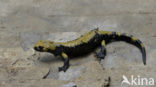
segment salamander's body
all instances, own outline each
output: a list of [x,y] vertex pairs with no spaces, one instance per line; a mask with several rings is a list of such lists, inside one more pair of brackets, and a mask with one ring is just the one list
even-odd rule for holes
[[97,53],[95,53],[95,57],[96,56],[100,59],[104,59],[104,58],[106,54],[106,50],[105,48],[106,44],[107,44],[113,41],[125,41],[134,45],[138,47],[142,53],[143,63],[146,64],[146,55],[145,48],[143,44],[140,40],[135,37],[134,36],[123,33],[123,34],[115,32],[112,32],[104,31],[97,29],[95,29],[83,35],[77,39],[75,40],[65,42],[61,42],[45,41],[38,41],[35,45],[34,49],[37,51],[44,52],[49,52],[55,55],[55,56],[60,55],[64,60],[64,66],[60,67],[59,66],[59,71],[66,71],[68,69],[69,65],[69,57],[77,56],[81,55],[86,54],[93,51],[93,50],[99,46],[101,46],[101,51]]

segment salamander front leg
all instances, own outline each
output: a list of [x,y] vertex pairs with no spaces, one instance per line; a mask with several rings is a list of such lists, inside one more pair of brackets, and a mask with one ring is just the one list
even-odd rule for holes
[[104,58],[106,54],[105,44],[106,46],[105,41],[104,39],[101,43],[101,51],[97,53],[96,51],[95,54],[95,55],[99,60],[104,59]]
[[69,58],[66,53],[62,53],[61,57],[62,56],[64,60],[64,65],[61,67],[59,67],[59,72],[62,71],[66,72],[66,71],[69,67]]

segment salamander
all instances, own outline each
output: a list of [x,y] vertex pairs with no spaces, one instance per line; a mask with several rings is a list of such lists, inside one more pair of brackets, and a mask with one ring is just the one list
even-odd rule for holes
[[71,57],[79,56],[84,55],[93,51],[98,47],[100,47],[100,51],[99,52],[95,52],[95,56],[100,60],[105,58],[106,54],[106,44],[111,43],[109,42],[120,41],[124,41],[133,45],[139,48],[142,54],[142,56],[143,64],[146,65],[146,52],[145,47],[141,41],[139,39],[132,35],[126,34],[128,33],[123,33],[107,31],[100,30],[97,28],[98,29],[94,29],[89,32],[82,35],[78,38],[74,40],[70,41],[62,42],[58,42],[45,40],[41,40],[36,43],[34,47],[34,50],[41,52],[47,52],[51,53],[55,56],[61,56],[64,60],[64,64],[63,66],[58,68],[60,70],[58,71],[63,71],[65,72],[69,67],[69,61]]

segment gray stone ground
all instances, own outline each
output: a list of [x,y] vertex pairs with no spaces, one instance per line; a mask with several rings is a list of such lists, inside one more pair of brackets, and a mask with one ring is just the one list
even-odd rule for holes
[[[156,66],[156,16],[156,0],[67,0],[69,1],[61,0],[0,0],[0,87],[75,87],[77,84],[77,87],[105,87],[106,84],[108,84],[108,77],[110,76],[111,80],[110,87],[120,87],[123,79],[122,76],[124,75],[130,79],[131,75],[135,77],[139,76],[145,78],[154,78],[156,81],[156,76],[155,74],[156,70],[155,66]],[[65,41],[72,40],[76,38],[82,34],[97,27],[103,30],[109,31],[113,31],[129,33],[138,37],[145,45],[147,52],[147,65],[145,66],[143,65],[140,51],[135,47],[131,45],[127,44],[123,42],[117,42],[107,45],[107,54],[106,58],[99,63],[93,56],[93,54],[75,59],[70,60],[71,66],[66,73],[62,72],[58,72],[57,68],[63,64],[59,58],[55,58],[53,55],[46,53],[39,53],[35,52],[32,48],[35,42],[41,39],[50,40],[61,41]],[[42,78],[49,73],[45,80]],[[156,87],[154,86],[149,86],[145,85],[144,87]],[[125,86],[128,87],[138,87],[136,86]]]

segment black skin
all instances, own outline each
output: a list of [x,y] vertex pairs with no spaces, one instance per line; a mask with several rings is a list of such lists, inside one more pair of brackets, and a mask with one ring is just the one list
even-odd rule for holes
[[[100,52],[95,52],[95,56],[100,60],[104,59],[104,58],[106,54],[106,52],[105,45],[103,45],[100,43],[104,40],[106,44],[111,43],[109,42],[120,41],[124,41],[133,45],[137,46],[140,50],[142,53],[144,66],[146,63],[146,55],[145,48],[141,46],[142,42],[140,40],[132,41],[132,37],[134,36],[128,36],[125,34],[121,34],[120,36],[115,32],[111,32],[113,33],[109,35],[105,34],[107,35],[99,35],[97,32],[94,37],[93,37],[86,43],[82,43],[79,45],[72,47],[62,46],[64,45],[57,46],[55,51],[53,51],[49,49],[48,52],[49,52],[55,55],[55,56],[60,55],[62,55],[63,52],[67,54],[68,55],[67,58],[63,58],[63,55],[62,57],[64,60],[64,65],[61,67],[59,67],[59,71],[63,71],[66,72],[66,71],[69,67],[69,59],[70,61],[69,56],[70,58],[73,57],[83,55],[89,53],[93,51],[98,47],[101,46],[101,48]],[[33,48],[38,51],[42,51],[43,49],[43,47],[39,47],[41,46]]]
[[[95,55],[93,56],[97,57],[101,62],[102,58],[103,60],[106,54],[106,51],[104,46],[101,46],[101,51],[99,52],[95,52]],[[61,67],[59,67],[59,72],[62,71],[66,72],[66,71],[69,67],[69,57],[65,59],[64,60],[64,65]]]
[[[55,53],[53,51],[53,54],[58,55],[62,55],[60,53],[64,52],[71,57],[73,57],[83,55],[91,52],[96,49],[99,45],[100,46],[102,40],[103,39],[99,40],[96,39],[99,39],[100,35],[96,34],[92,39],[89,39],[91,40],[87,42],[89,43],[85,43],[78,46],[72,47],[67,47],[63,46],[57,47],[57,49]],[[104,46],[101,46],[101,51],[97,53],[95,53],[95,55],[99,60],[104,59],[106,53],[105,48]],[[68,58],[64,59],[64,65],[61,67],[59,67],[59,71],[62,71],[66,72],[66,71],[69,67],[69,56]],[[97,42],[93,42],[96,40],[98,41]]]

